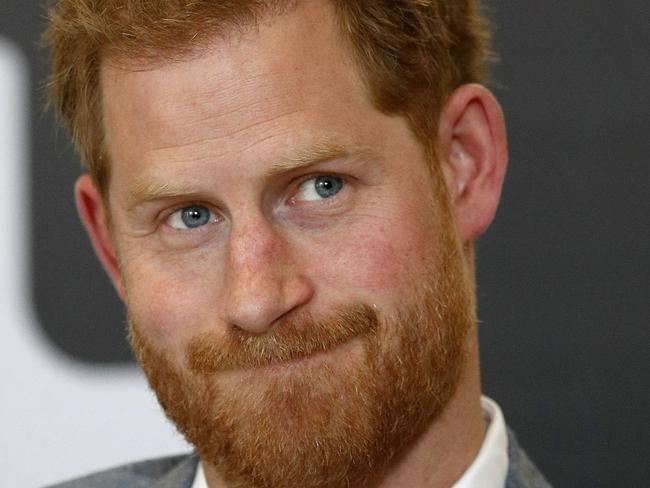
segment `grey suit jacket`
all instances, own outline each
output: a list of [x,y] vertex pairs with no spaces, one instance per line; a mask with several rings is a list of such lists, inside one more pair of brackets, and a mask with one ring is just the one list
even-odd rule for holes
[[[198,459],[195,454],[144,461],[111,469],[75,480],[50,487],[51,488],[191,488],[197,468]],[[505,488],[550,488],[551,486],[530,460],[518,443],[513,433],[508,431],[509,468]]]

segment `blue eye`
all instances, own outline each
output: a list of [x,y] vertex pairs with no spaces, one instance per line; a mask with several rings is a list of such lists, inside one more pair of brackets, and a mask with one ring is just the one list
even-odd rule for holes
[[192,205],[178,210],[171,215],[169,219],[169,225],[176,229],[194,229],[206,225],[214,218],[211,211],[205,207],[197,205]]
[[344,182],[340,177],[329,175],[323,175],[318,177],[310,178],[302,183],[299,188],[297,198],[302,200],[313,201],[330,198],[340,192],[343,187]]

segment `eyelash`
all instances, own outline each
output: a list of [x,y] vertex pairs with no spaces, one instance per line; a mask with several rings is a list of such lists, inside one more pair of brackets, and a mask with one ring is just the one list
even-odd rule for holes
[[160,214],[159,220],[164,226],[168,227],[171,231],[184,232],[197,232],[204,231],[207,224],[203,226],[200,226],[195,228],[179,229],[172,227],[169,223],[169,221],[173,215],[182,210],[192,207],[202,207],[207,209],[215,218],[210,220],[209,222],[220,221],[224,218],[208,204],[200,202],[193,201],[188,203],[184,203],[174,207]]
[[[346,187],[350,184],[349,178],[334,172],[321,172],[303,176],[295,182],[291,195],[287,201],[290,205],[297,203],[294,201],[302,185],[311,180],[315,180],[320,177],[332,177],[340,179],[342,183],[342,189],[331,197],[313,201],[305,200],[300,203],[306,205],[317,203],[321,205],[326,201],[330,201],[334,203],[335,198],[340,192],[345,191]],[[159,221],[172,231],[185,232],[199,232],[204,231],[208,224],[194,228],[180,229],[172,227],[169,223],[169,219],[176,213],[184,209],[194,206],[204,207],[210,211],[215,217],[211,222],[224,220],[222,215],[209,204],[198,201],[189,201],[178,205],[160,214]]]
[[[342,185],[341,190],[331,197],[318,200],[318,202],[322,202],[327,200],[331,200],[347,187],[349,184],[349,178],[343,176],[343,175],[333,172],[324,172],[320,173],[317,173],[304,176],[299,179],[296,184],[293,191],[291,193],[292,196],[288,199],[288,202],[294,200],[300,189],[305,183],[311,180],[315,180],[321,177],[333,177],[341,180]],[[312,202],[306,201],[310,203]]]

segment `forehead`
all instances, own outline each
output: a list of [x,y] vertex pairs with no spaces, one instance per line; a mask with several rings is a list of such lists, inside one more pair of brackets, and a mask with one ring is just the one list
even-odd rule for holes
[[[141,143],[166,141],[169,145],[184,144],[203,137],[208,130],[213,137],[232,136],[249,128],[321,103],[324,109],[327,104],[323,91],[330,100],[367,99],[366,91],[347,47],[343,40],[327,2],[314,1],[302,3],[286,13],[266,19],[259,25],[218,38],[192,56],[177,61],[146,64],[137,69],[132,61],[128,67],[108,61],[103,64],[101,78],[105,127],[110,152],[120,151],[111,141],[137,138]],[[180,135],[179,128],[190,119],[202,121],[202,130]],[[326,113],[320,113],[318,117],[326,117]]]
[[270,178],[268,169],[291,160],[294,155],[309,154],[324,144],[354,157],[369,149],[380,159],[390,162],[396,171],[405,172],[407,160],[422,161],[421,147],[415,140],[405,118],[383,114],[374,105],[328,2],[310,1],[238,35],[214,39],[213,43],[193,57],[136,69],[124,69],[106,62],[102,72],[105,143],[110,158],[111,174],[107,195],[110,206],[128,206],[138,188],[160,187],[191,188],[193,194],[210,194],[219,201],[253,201],[268,184],[279,183],[281,178]]

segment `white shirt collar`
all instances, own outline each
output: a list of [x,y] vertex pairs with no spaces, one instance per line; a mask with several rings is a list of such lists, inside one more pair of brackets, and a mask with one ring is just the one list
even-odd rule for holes
[[202,465],[202,461],[199,460],[196,473],[195,478],[190,488],[208,488],[207,482],[205,476]]
[[[481,447],[477,456],[459,480],[451,488],[504,488],[508,469],[508,456],[507,451],[508,443],[505,422],[500,407],[489,398],[484,395],[481,399],[484,421],[486,425],[486,433]],[[208,488],[201,461],[199,461],[194,481],[191,488]]]
[[483,442],[477,456],[458,481],[451,488],[504,488],[508,470],[508,441],[504,418],[500,408],[494,401],[483,395],[481,402],[486,430]]

